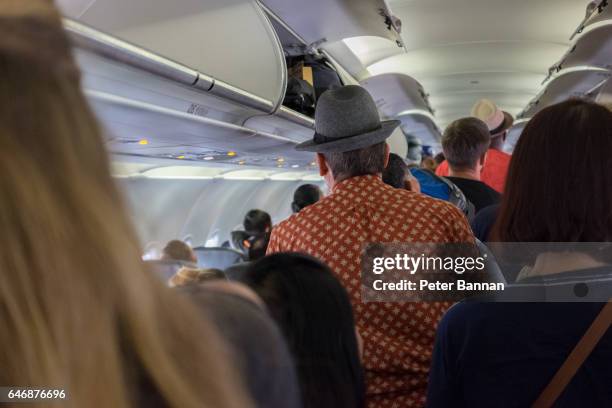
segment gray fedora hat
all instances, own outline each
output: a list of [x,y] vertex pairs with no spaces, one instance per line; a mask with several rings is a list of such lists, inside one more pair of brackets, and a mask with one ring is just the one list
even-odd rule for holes
[[295,150],[306,151],[335,153],[361,149],[381,142],[387,139],[400,124],[399,120],[381,121],[376,105],[370,94],[363,87],[355,85],[349,85],[324,92],[318,100],[315,113],[315,134],[313,140],[307,141],[297,145]]

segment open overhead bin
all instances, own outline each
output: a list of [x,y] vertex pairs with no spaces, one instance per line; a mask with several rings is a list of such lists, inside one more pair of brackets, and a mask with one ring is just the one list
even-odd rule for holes
[[590,69],[574,70],[567,70],[562,72],[548,80],[543,91],[534,98],[523,111],[518,116],[518,118],[530,118],[542,109],[553,104],[558,103],[573,97],[586,98],[594,99],[596,97],[604,83],[606,83],[612,74],[609,70],[591,68]]
[[285,85],[283,78],[285,74],[284,57],[275,33],[265,14],[255,0],[94,0],[72,1],[60,0],[59,5],[66,4],[65,15],[84,24],[188,67],[231,86],[260,98],[271,104],[270,111],[282,100]]
[[572,36],[572,38],[577,35],[581,33],[585,30],[599,23],[608,22],[612,23],[612,6],[610,6],[609,0],[599,0],[596,2],[590,2],[587,6],[587,13],[585,18],[578,27]]
[[367,36],[383,37],[401,45],[401,38],[399,34],[401,23],[392,13],[385,0],[311,0],[307,1],[297,0],[262,0],[260,1],[267,10],[291,28],[305,44],[317,47],[350,37]]
[[400,37],[401,22],[392,13],[385,0],[315,0],[307,2],[292,0],[261,0],[260,2],[269,14],[278,33],[282,40],[286,53],[291,54],[297,47],[289,45],[299,43],[303,53],[313,53],[322,52],[332,59],[353,77],[361,79],[367,76],[367,66],[394,55],[405,52]]
[[574,44],[558,63],[551,68],[552,72],[574,67],[580,67],[585,66],[612,69],[612,25],[602,25],[586,32],[577,39]]
[[[281,155],[296,161],[285,165],[299,165],[311,160],[309,154],[293,152],[294,144],[311,138],[314,125],[312,120],[281,106],[284,97],[287,80],[286,66],[282,48],[268,18],[255,0],[182,0],[169,2],[160,0],[95,0],[58,0],[66,17],[64,24],[75,46],[75,55],[83,73],[83,87],[90,97],[99,96],[92,103],[109,132],[113,152],[135,154],[133,150],[162,157],[183,157],[195,160],[203,150],[238,153],[234,159],[242,165],[245,160],[257,158],[259,165],[267,165]],[[148,145],[133,146],[129,143],[134,140],[151,139]],[[167,129],[162,144],[156,129]],[[208,154],[216,160],[224,155]],[[166,123],[173,123],[175,134]],[[188,127],[190,132],[177,131]],[[163,143],[172,143],[173,150]]]

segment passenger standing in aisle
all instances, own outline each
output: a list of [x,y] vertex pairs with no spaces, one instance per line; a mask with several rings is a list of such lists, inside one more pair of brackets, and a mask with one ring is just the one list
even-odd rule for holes
[[[481,180],[488,185],[500,193],[503,193],[507,174],[511,156],[503,151],[504,144],[506,139],[508,130],[512,125],[514,121],[513,116],[502,110],[491,101],[487,99],[482,99],[475,104],[471,112],[471,116],[475,117],[485,122],[489,130],[491,137],[491,142],[487,154],[487,160],[482,170]],[[444,160],[436,170],[436,174],[440,176],[449,176],[449,170],[448,161]]]
[[307,253],[327,263],[348,291],[353,305],[357,326],[364,340],[364,363],[366,371],[367,391],[367,407],[420,406],[424,404],[432,348],[436,324],[449,305],[444,303],[363,303],[361,297],[360,260],[362,245],[369,242],[473,242],[473,236],[464,215],[451,204],[408,191],[393,188],[383,183],[381,175],[389,159],[389,148],[385,141],[400,122],[394,120],[381,122],[375,103],[366,90],[358,86],[346,86],[323,93],[318,102],[315,117],[316,132],[313,140],[298,145],[298,150],[317,152],[316,161],[331,193],[320,201],[292,216],[273,229],[268,253],[289,251]]

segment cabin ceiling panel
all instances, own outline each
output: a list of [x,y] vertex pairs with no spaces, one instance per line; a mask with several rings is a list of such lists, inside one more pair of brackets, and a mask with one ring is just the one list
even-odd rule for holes
[[515,114],[519,113],[525,106],[541,89],[549,67],[567,51],[570,36],[585,14],[586,1],[563,0],[389,0],[390,7],[403,23],[402,35],[407,54],[394,56],[367,66],[370,76],[390,72],[406,73],[419,81],[430,96],[429,100],[435,112],[436,123],[442,128],[455,119],[469,114],[474,103],[484,97],[489,97],[503,109]]

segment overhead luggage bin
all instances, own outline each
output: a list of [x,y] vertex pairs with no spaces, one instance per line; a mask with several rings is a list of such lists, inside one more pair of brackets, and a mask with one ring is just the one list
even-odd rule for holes
[[433,120],[433,116],[424,111],[420,112],[409,112],[405,114],[401,114],[397,117],[401,122],[401,128],[405,135],[412,135],[418,138],[423,145],[431,146],[438,149],[441,145],[441,131]]
[[428,97],[420,83],[408,75],[395,73],[390,73],[373,76],[361,81],[361,85],[368,90],[374,99],[379,110],[385,118],[402,120],[402,129],[405,134],[412,134],[419,137],[425,145],[438,145],[440,138],[440,133],[434,121],[433,112],[429,104]]
[[612,106],[612,80],[608,80],[601,88],[596,99],[597,103],[605,104],[609,106]]
[[277,37],[267,17],[255,0],[95,0],[58,0],[66,16],[167,59],[171,60],[225,83],[228,87],[219,87],[214,93],[245,91],[270,103],[270,112],[279,106],[284,95],[286,70],[283,52]]
[[351,37],[368,36],[383,37],[401,45],[401,38],[399,34],[401,23],[391,12],[385,0],[311,0],[307,1],[299,0],[260,0],[261,4],[266,8],[268,12],[276,16],[288,26],[307,44],[313,46],[318,46]]
[[588,31],[578,38],[568,52],[564,55],[560,61],[551,68],[551,71],[584,66],[608,69],[612,69],[612,25],[604,25]]
[[592,69],[574,70],[570,70],[562,71],[547,82],[544,90],[538,94],[518,116],[518,118],[530,118],[542,109],[546,107],[563,101],[573,97],[594,99],[597,95],[604,84],[609,79],[612,74],[611,72],[603,69],[591,68]]
[[411,111],[424,111],[433,113],[428,101],[428,97],[420,83],[408,75],[395,73],[390,73],[373,76],[361,81],[361,85],[371,94],[375,101],[378,108],[385,117],[394,118],[402,112]]
[[610,6],[609,0],[599,0],[598,4],[594,3],[590,3],[587,7],[587,15],[578,27],[570,39],[572,39],[577,35],[583,33],[587,29],[597,24],[609,22],[612,23],[612,6]]
[[[251,24],[259,25],[264,39],[248,38],[255,46],[247,52],[257,52],[257,44],[266,46],[268,50],[241,64],[242,73],[236,81],[248,79],[255,85],[250,92],[228,82],[204,72],[199,65],[193,66],[108,34],[75,20],[64,18],[64,25],[75,46],[75,55],[82,72],[82,86],[90,98],[99,97],[91,102],[108,132],[112,152],[120,154],[149,155],[154,158],[179,158],[196,161],[203,157],[212,157],[213,162],[228,162],[225,152],[237,152],[231,161],[237,164],[277,167],[276,158],[286,156],[287,162],[281,166],[302,166],[311,160],[310,155],[293,151],[294,145],[311,137],[314,125],[312,120],[286,108],[280,108],[285,89],[286,69],[279,42],[267,18],[257,3],[250,1],[234,2],[229,3],[242,11],[253,9]],[[125,19],[132,15],[132,3],[122,6],[109,0],[99,0],[87,9],[88,2],[60,1],[69,6],[64,11],[74,16],[87,16],[97,10],[92,16],[107,22],[119,19],[118,25],[125,24]],[[176,129],[193,129],[189,132],[167,132],[160,141],[157,129],[167,129],[166,123],[173,123]],[[219,50],[219,62],[236,53],[220,51],[221,43],[212,51]],[[115,9],[107,19],[100,9],[102,4]],[[267,81],[274,84],[273,89],[260,92],[257,88]],[[216,8],[214,13],[226,13],[228,4],[224,3]],[[211,0],[197,6],[211,12]],[[203,41],[199,43],[188,41],[189,46],[210,47]],[[192,4],[181,0],[171,4],[185,12],[179,3]],[[145,147],[133,142],[147,139]],[[160,2],[151,2],[152,6],[163,8]],[[280,58],[261,58],[267,53]],[[119,16],[118,10],[125,10],[127,16]],[[202,55],[202,49],[194,50],[194,55]],[[178,12],[174,11],[167,14],[176,17]],[[243,74],[246,66],[250,75]],[[209,57],[216,58],[213,51]],[[114,22],[110,28],[116,29]]]
[[[311,155],[298,152],[293,149],[295,144],[289,139],[270,134],[262,134],[251,129],[208,118],[190,114],[112,95],[88,90],[86,94],[98,116],[102,119],[106,131],[108,149],[114,154],[154,157],[162,159],[171,158],[204,164],[216,162],[229,162],[253,165],[259,164],[269,167],[277,167],[278,158],[282,158],[282,164],[288,166],[297,165],[303,167],[309,164],[312,159]],[[252,156],[268,159],[257,163]]]
[[523,131],[528,122],[528,118],[523,120],[519,120],[514,123],[512,127],[508,130],[505,143],[504,144],[504,151],[511,154],[514,150]]

